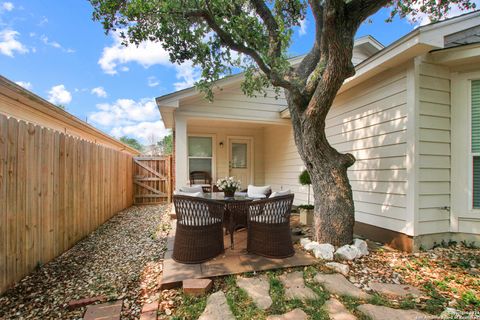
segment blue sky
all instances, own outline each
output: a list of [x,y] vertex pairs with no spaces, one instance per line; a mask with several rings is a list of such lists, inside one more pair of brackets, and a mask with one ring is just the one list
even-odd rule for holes
[[[181,66],[172,65],[168,60],[168,55],[156,43],[145,43],[139,48],[132,46],[125,48],[120,45],[118,38],[114,35],[105,35],[100,23],[91,20],[92,9],[88,1],[18,0],[0,1],[0,73],[9,79],[20,84],[40,96],[56,104],[65,105],[68,112],[106,132],[116,137],[127,135],[146,143],[153,139],[159,139],[167,133],[164,128],[154,101],[155,97],[192,85],[198,75],[189,65]],[[370,34],[386,46],[413,29],[414,25],[405,19],[386,24],[384,20],[388,15],[388,10],[382,10],[371,18],[371,22],[363,24],[358,32],[358,37]],[[312,42],[314,28],[311,16],[307,16],[306,21],[296,31],[290,53],[294,55],[305,53],[309,48]]]

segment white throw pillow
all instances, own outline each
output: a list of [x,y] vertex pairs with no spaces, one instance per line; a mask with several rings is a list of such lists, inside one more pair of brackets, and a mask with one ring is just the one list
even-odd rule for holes
[[180,189],[181,192],[192,193],[199,193],[197,192],[203,193],[203,189],[202,186],[193,186],[189,187],[187,186],[184,186],[180,187]]
[[176,190],[172,193],[175,195],[187,196],[196,197],[203,197],[203,192],[197,192],[191,193],[193,192],[188,192],[178,191]]
[[278,196],[283,196],[291,194],[291,192],[288,188],[288,190],[278,191],[272,193],[269,198],[280,197]]
[[247,192],[248,197],[250,197],[254,198],[256,194],[257,195],[265,195],[271,191],[271,186],[258,186],[248,185]]

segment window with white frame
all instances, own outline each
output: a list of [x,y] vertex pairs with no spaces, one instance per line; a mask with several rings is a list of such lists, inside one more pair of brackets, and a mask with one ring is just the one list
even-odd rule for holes
[[472,172],[472,183],[473,193],[472,202],[473,208],[480,209],[480,80],[473,80],[471,83],[471,150]]
[[189,177],[192,172],[207,172],[211,178],[212,177],[213,165],[212,138],[213,137],[199,136],[188,136],[188,157]]

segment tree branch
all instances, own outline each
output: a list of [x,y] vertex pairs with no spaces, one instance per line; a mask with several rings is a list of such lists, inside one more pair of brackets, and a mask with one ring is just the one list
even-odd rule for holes
[[271,57],[279,57],[281,54],[281,42],[279,36],[279,27],[271,11],[268,7],[263,0],[250,0],[250,1],[254,7],[256,12],[261,18],[264,22],[267,28],[269,35],[269,50],[268,55]]
[[274,72],[272,70],[257,51],[238,42],[227,32],[221,28],[221,27],[207,10],[196,10],[185,13],[185,16],[189,18],[195,18],[204,20],[207,24],[220,38],[224,45],[240,53],[248,55],[255,61],[259,68],[271,81],[273,85],[287,89],[292,88],[292,83]]

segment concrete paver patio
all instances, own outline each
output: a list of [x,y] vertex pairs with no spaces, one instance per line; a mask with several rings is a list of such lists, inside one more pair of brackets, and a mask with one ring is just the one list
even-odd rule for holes
[[184,264],[175,262],[172,258],[174,236],[175,234],[175,219],[172,222],[172,229],[167,239],[167,250],[165,253],[163,266],[162,289],[168,289],[181,286],[182,280],[213,277],[234,274],[257,271],[291,267],[312,265],[316,263],[316,259],[301,250],[296,251],[294,256],[284,259],[272,259],[250,254],[246,252],[247,238],[247,230],[240,230],[234,233],[234,237],[235,245],[232,251],[229,236],[224,236],[225,249],[225,253],[209,261],[199,264]]

